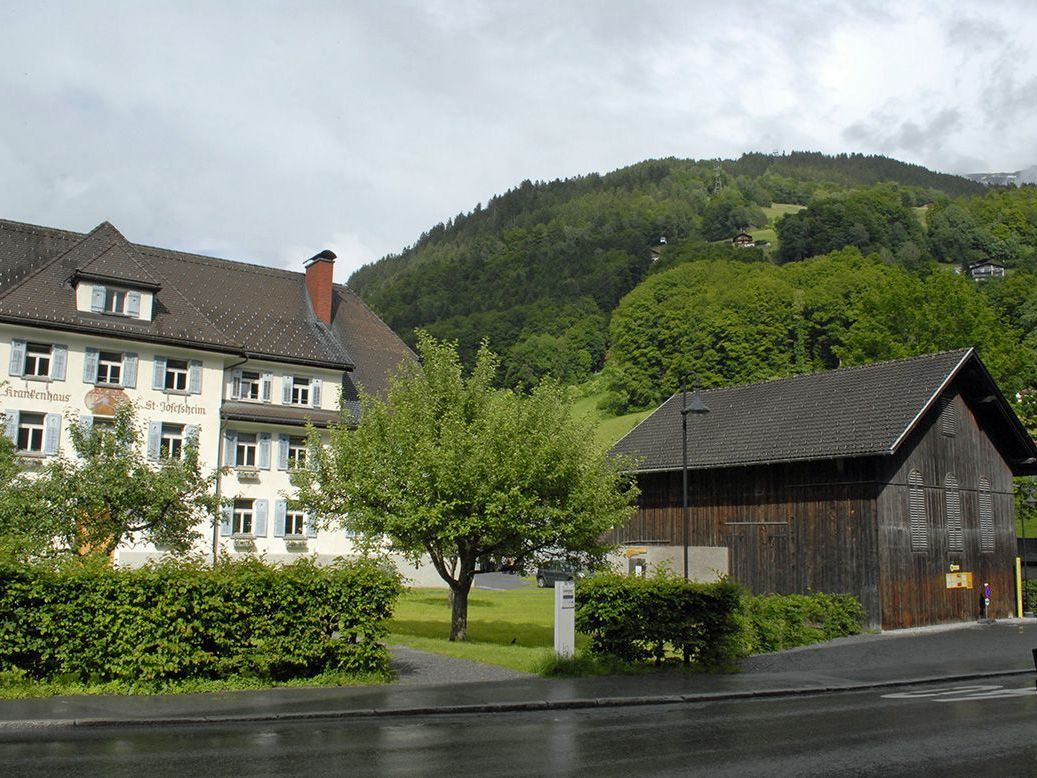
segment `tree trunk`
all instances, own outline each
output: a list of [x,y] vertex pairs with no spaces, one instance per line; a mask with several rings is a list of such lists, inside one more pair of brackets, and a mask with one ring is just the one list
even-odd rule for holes
[[451,585],[451,618],[450,641],[467,641],[468,596],[474,579],[472,575],[462,573],[455,586]]

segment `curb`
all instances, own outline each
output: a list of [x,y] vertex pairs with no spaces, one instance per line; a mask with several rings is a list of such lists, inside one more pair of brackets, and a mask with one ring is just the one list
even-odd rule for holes
[[0,735],[32,731],[59,731],[81,729],[130,728],[170,726],[190,726],[263,722],[299,722],[374,718],[486,714],[556,710],[595,709],[700,703],[734,700],[768,699],[811,696],[936,683],[976,680],[985,678],[1034,674],[1034,669],[991,671],[945,676],[933,676],[899,680],[836,684],[814,687],[779,688],[693,694],[589,698],[576,698],[565,700],[543,700],[397,708],[377,708],[285,713],[144,718],[39,719],[0,721]]

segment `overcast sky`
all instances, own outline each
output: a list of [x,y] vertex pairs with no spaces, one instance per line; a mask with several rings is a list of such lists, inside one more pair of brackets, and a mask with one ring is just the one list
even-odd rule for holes
[[413,243],[422,231],[522,182],[612,170],[650,157],[736,157],[746,151],[805,150],[880,153],[947,172],[1014,171],[1037,163],[1037,2],[1016,2],[771,2],[459,0],[347,2],[0,0],[0,218],[84,231],[109,219],[132,241],[298,269],[305,258],[328,246],[339,254],[335,280],[345,281],[352,269]]

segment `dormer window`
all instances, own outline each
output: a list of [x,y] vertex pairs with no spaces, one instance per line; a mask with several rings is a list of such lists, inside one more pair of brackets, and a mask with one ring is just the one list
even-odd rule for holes
[[105,288],[104,313],[113,313],[122,315],[126,313],[126,305],[127,291],[119,290]]
[[138,290],[127,289],[97,284],[93,286],[91,293],[91,308],[93,312],[119,316],[140,317],[142,293]]

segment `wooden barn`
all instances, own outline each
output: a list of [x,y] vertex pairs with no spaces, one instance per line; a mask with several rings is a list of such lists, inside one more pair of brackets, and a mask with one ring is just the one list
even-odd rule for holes
[[[983,583],[992,586],[991,618],[1014,616],[1016,539],[1012,476],[1037,474],[1037,449],[973,349],[967,349],[703,392],[699,395],[709,412],[688,414],[689,515],[686,544],[699,558],[726,560],[726,573],[756,593],[852,593],[864,604],[870,626],[890,629],[979,618]],[[638,513],[613,539],[634,555],[656,547],[685,548],[682,496],[682,396],[677,393],[615,445],[614,450],[637,458],[636,470],[642,491]]]

